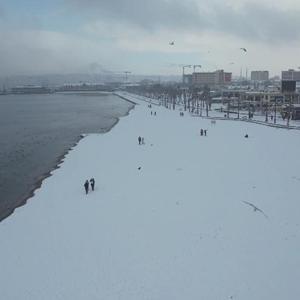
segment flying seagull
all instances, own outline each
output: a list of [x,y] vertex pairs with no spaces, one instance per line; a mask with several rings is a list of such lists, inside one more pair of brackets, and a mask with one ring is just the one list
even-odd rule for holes
[[244,51],[246,54],[247,50],[246,48],[245,48],[240,48],[240,50]]
[[245,201],[243,201],[244,203],[250,206],[254,209],[254,212],[258,211],[259,212],[263,214],[267,219],[269,217],[260,209],[253,204],[249,202]]
[[176,44],[174,43],[176,42],[172,41],[168,43],[170,44],[168,45],[174,46]]

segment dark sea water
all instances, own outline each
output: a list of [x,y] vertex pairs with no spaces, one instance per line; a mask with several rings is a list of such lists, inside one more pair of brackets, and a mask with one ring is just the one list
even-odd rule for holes
[[97,133],[109,130],[117,121],[119,117],[126,115],[133,105],[112,94],[95,94],[91,95],[85,94],[53,94],[49,95],[10,95],[0,96],[0,220],[9,215],[15,207],[21,205],[34,189],[39,181],[56,166],[59,159],[80,139],[80,135],[86,133]]

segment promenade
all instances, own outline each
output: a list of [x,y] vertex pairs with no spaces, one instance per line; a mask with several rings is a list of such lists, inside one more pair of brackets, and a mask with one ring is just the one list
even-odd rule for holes
[[[300,131],[278,129],[244,122],[217,121],[212,125],[211,120],[192,117],[185,113],[184,117],[179,116],[179,111],[173,111],[154,105],[150,109],[147,103],[132,95],[122,93],[123,97],[137,103],[134,109],[107,133],[88,135],[68,154],[58,170],[53,171],[53,176],[47,178],[26,205],[17,209],[14,214],[0,223],[0,298],[7,300],[81,299],[126,300],[197,300],[220,300],[224,299],[267,300],[298,299],[300,294],[299,280],[300,276],[300,204],[299,199],[300,173]],[[92,177],[96,179],[96,190],[85,195],[83,183]],[[145,145],[138,145],[138,136],[144,137]],[[199,135],[201,128],[207,130],[207,137]],[[243,138],[247,132],[249,139]]]

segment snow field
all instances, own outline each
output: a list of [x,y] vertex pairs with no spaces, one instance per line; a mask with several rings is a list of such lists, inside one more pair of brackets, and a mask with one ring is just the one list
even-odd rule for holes
[[[131,95],[122,94],[139,104],[108,133],[87,136],[68,154],[60,169],[54,171],[25,207],[17,209],[12,216],[0,223],[0,278],[1,298],[8,300],[15,299],[152,299],[204,299],[208,300],[223,299],[269,300],[296,299],[300,296],[298,280],[300,276],[300,227],[298,191],[300,181],[299,132],[272,128],[240,122],[218,121],[213,125],[207,120],[188,116],[180,117],[179,112],[153,106],[152,111],[157,111],[157,116],[151,116],[148,104]],[[96,190],[85,196],[83,187],[84,181],[92,177],[96,179]],[[265,212],[268,218],[248,205],[244,201],[252,203]],[[200,128],[208,129],[208,137],[200,137]],[[145,145],[138,146],[138,135],[145,137]],[[243,138],[247,132],[250,139]]]

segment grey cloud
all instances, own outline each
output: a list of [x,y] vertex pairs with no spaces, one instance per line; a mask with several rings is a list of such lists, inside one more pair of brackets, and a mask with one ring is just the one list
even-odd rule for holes
[[73,6],[74,9],[79,9],[81,13],[88,13],[90,16],[102,18],[109,18],[115,21],[125,21],[148,30],[154,30],[162,27],[171,28],[193,28],[197,24],[201,24],[201,20],[197,4],[191,0],[187,0],[183,1],[179,0],[154,0],[150,1],[136,0],[129,0],[125,1],[119,0],[87,0],[83,1],[79,0],[66,0],[68,4]]
[[104,73],[108,74],[113,72],[109,70],[101,64],[100,64],[97,62],[93,62],[88,65],[89,72],[90,71],[92,73]]
[[85,12],[90,17],[113,20],[115,22],[126,22],[145,29],[152,30],[166,29],[175,30],[196,32],[209,31],[233,35],[237,37],[249,40],[256,40],[268,42],[281,41],[291,41],[300,38],[300,24],[299,11],[295,10],[284,11],[274,7],[269,7],[263,4],[254,4],[249,2],[237,9],[231,7],[220,1],[219,3],[200,0],[181,1],[177,0],[154,0],[150,1],[134,0],[64,0],[70,5],[81,12]]
[[0,19],[5,17],[5,10],[4,10],[3,6],[0,5]]
[[219,7],[215,7],[215,11],[214,22],[211,23],[211,29],[218,31],[222,31],[249,40],[256,40],[268,42],[292,41],[298,39],[300,36],[300,24],[299,11],[282,11],[273,7],[269,7],[259,4],[248,3],[241,8],[243,9],[235,10],[227,6]]

